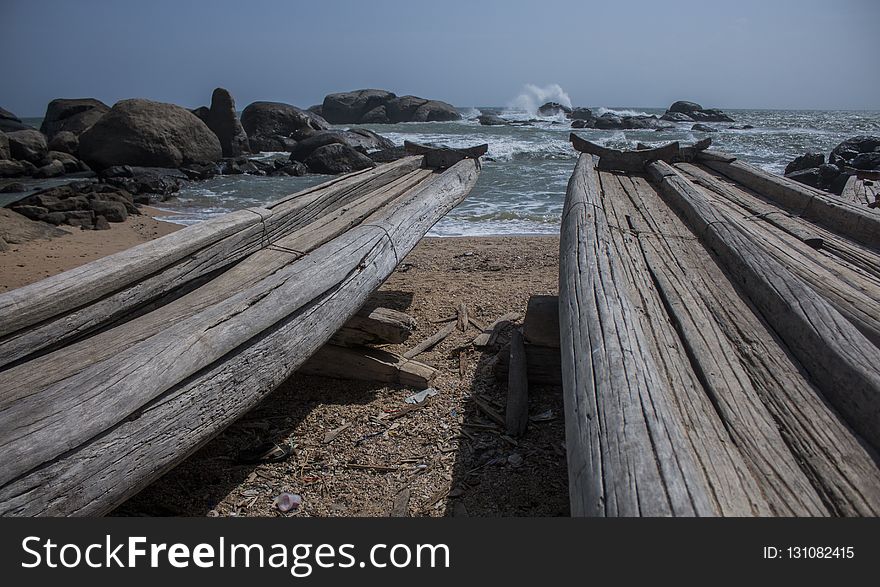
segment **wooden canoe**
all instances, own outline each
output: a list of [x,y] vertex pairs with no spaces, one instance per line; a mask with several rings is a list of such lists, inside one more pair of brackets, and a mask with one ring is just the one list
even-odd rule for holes
[[808,193],[724,155],[707,151],[694,162],[670,162],[634,153],[623,156],[644,166],[642,172],[603,170],[589,152],[581,155],[568,186],[561,227],[559,309],[566,433],[572,514],[592,516],[825,516],[830,515],[875,516],[880,512],[880,320],[880,257],[869,234],[872,221],[861,208],[840,205],[832,217],[797,213],[827,204],[816,194]]
[[194,452],[271,392],[321,347],[356,312],[435,222],[465,198],[479,175],[479,159],[465,158],[442,171],[425,166],[424,156],[410,156],[392,163],[340,177],[259,208],[251,208],[219,217],[0,296],[0,515],[100,515],[109,511]]

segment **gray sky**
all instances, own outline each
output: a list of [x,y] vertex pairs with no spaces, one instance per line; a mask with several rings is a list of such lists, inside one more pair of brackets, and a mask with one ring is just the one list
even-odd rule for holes
[[880,74],[876,57],[880,51],[880,3],[876,0],[741,0],[725,2],[679,0],[553,1],[461,1],[427,2],[388,0],[237,0],[139,0],[0,0],[0,50],[5,57],[0,105],[22,116],[42,116],[47,102],[56,97],[96,97],[110,104],[127,97],[144,97],[194,107],[208,102],[213,88],[220,85],[231,90],[240,108],[257,99],[283,101],[303,106],[319,102],[326,93],[370,86],[445,100],[460,106],[508,105],[527,84],[560,84],[575,105],[663,107],[678,99],[695,100],[707,107],[762,108],[880,109]]

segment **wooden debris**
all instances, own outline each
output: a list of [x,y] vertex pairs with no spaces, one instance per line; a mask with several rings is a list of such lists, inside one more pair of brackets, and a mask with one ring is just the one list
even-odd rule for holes
[[416,327],[415,320],[408,314],[387,308],[378,307],[370,310],[362,309],[343,326],[330,340],[330,344],[349,347],[377,344],[399,344],[405,342]]
[[441,147],[431,147],[408,141],[404,141],[404,146],[407,153],[415,155],[423,155],[426,167],[432,168],[445,169],[465,159],[474,159],[478,161],[481,156],[485,155],[488,150],[488,144],[486,144],[464,149],[456,149]]
[[432,348],[451,334],[457,327],[457,322],[451,322],[426,339],[425,339],[403,354],[404,358],[410,359]]
[[482,398],[474,394],[473,399],[475,406],[491,420],[501,426],[506,428],[506,420],[498,411]]
[[632,151],[624,151],[605,147],[586,140],[571,132],[570,141],[577,151],[599,157],[598,167],[601,169],[634,172],[642,172],[646,164],[652,161],[661,160],[669,161],[679,157],[679,142],[674,142],[655,148]]
[[523,341],[523,337],[519,329],[515,329],[512,335],[510,347],[510,364],[508,380],[508,389],[505,416],[506,430],[511,437],[519,437],[523,435],[527,427],[529,418],[528,409],[528,378],[526,353]]
[[437,373],[436,369],[428,365],[384,350],[363,347],[351,348],[332,345],[324,345],[297,371],[304,374],[337,378],[399,384],[404,386],[422,389],[429,386]]
[[522,315],[516,312],[512,312],[504,315],[497,319],[487,327],[483,329],[481,333],[473,339],[473,345],[477,347],[482,347],[491,346],[495,342],[500,331],[510,324],[520,319]]
[[466,332],[468,325],[469,320],[467,307],[465,303],[461,302],[458,306],[457,311],[457,324],[459,331]]
[[322,442],[324,444],[329,444],[333,442],[341,433],[352,427],[352,423],[346,423],[339,427],[326,432]]

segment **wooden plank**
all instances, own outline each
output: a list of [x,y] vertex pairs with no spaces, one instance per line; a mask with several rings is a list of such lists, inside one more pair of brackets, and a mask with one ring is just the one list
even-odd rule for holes
[[432,348],[451,334],[457,327],[457,320],[450,322],[431,336],[423,340],[412,348],[406,351],[403,355],[406,358],[412,358]]
[[624,272],[611,248],[611,240],[592,157],[584,153],[579,159],[568,186],[562,220],[560,251],[560,326],[571,510],[573,515],[609,516],[704,515],[718,514],[718,507],[687,443],[685,429],[672,404],[668,386],[651,355],[645,351],[648,344],[630,300],[628,284],[621,281]]
[[509,370],[507,400],[505,412],[505,422],[508,435],[515,438],[522,436],[525,432],[528,425],[529,416],[528,409],[528,382],[527,363],[522,334],[518,328],[513,330],[510,346],[510,366]]
[[[464,161],[428,183],[406,193],[366,219],[362,224],[299,260],[297,269],[272,276],[278,288],[255,300],[256,291],[247,291],[232,303],[251,301],[248,307],[211,307],[208,317],[225,314],[230,320],[213,324],[227,335],[216,339],[230,343],[241,336],[231,321],[246,323],[249,330],[254,331],[254,321],[269,321],[277,311],[285,313],[259,336],[248,338],[221,358],[205,365],[192,377],[182,379],[155,396],[169,377],[141,381],[134,393],[139,397],[82,397],[83,404],[62,416],[49,402],[42,402],[46,422],[66,421],[66,428],[50,424],[62,438],[47,436],[48,430],[17,425],[18,434],[4,424],[3,447],[23,446],[21,438],[45,436],[47,448],[27,453],[26,462],[43,461],[33,468],[20,464],[3,468],[0,507],[4,513],[26,514],[43,513],[91,515],[106,512],[189,454],[256,403],[316,351],[347,318],[354,314],[403,257],[435,222],[465,197],[479,174],[475,161]],[[304,295],[287,287],[294,272],[309,278],[307,264],[339,262],[341,250],[355,264],[347,273],[340,266],[341,279],[304,304],[295,301]],[[105,422],[111,419],[93,410],[99,405],[123,413],[122,405],[141,404],[134,415],[90,437],[84,430],[93,431],[104,426],[84,421],[83,415]],[[101,378],[125,364],[116,357],[105,363]],[[130,370],[125,373],[123,384],[132,387]],[[217,353],[213,348],[202,353],[206,358]],[[267,282],[253,286],[266,292]],[[67,394],[75,394],[82,389],[71,387]],[[187,334],[198,344],[198,333]],[[12,413],[3,409],[0,420]],[[129,365],[141,370],[136,359]],[[183,365],[195,365],[185,357]],[[100,384],[87,382],[95,390]],[[71,438],[85,438],[79,444]],[[163,348],[151,345],[160,354]],[[316,281],[310,288],[320,289]]]
[[600,157],[597,165],[600,169],[642,172],[646,163],[657,160],[671,160],[679,156],[679,142],[673,142],[663,146],[650,149],[627,151],[608,148],[591,142],[571,132],[569,139],[576,151]]
[[870,247],[876,251],[880,251],[880,215],[869,209],[857,206],[833,196],[780,176],[774,175],[739,160],[728,162],[705,160],[705,165],[771,199],[782,207],[797,215],[811,220],[839,234]]
[[473,159],[477,160],[488,152],[488,144],[484,144],[468,148],[457,148],[435,147],[423,145],[409,141],[405,141],[404,146],[407,153],[424,156],[424,161],[426,166],[432,168],[445,169],[464,159]]
[[533,345],[555,348],[559,348],[559,311],[558,296],[544,295],[534,295],[529,298],[523,326],[523,336],[526,341]]
[[345,324],[331,339],[330,343],[339,346],[346,346],[350,347],[377,344],[399,344],[405,342],[416,328],[416,322],[410,315],[388,308],[379,307],[362,309]]
[[648,167],[654,169],[653,176],[661,178],[660,189],[664,196],[683,216],[694,231],[718,257],[729,272],[735,275],[741,287],[808,372],[830,403],[835,406],[857,432],[876,448],[880,446],[880,376],[880,351],[827,301],[773,258],[768,256],[737,224],[713,208],[696,187],[663,162],[653,162]]
[[341,379],[357,380],[396,384],[421,390],[429,387],[437,372],[432,366],[382,350],[363,347],[357,348],[343,347],[332,344],[327,344],[310,357],[299,369],[298,373]]
[[513,312],[501,316],[488,326],[478,335],[473,339],[473,343],[477,348],[488,346],[493,339],[498,337],[496,333],[508,325],[514,322],[520,318],[521,314]]

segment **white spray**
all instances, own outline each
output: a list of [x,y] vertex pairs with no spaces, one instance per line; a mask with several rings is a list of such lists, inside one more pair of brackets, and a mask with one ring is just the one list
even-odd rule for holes
[[545,103],[550,102],[556,102],[570,108],[572,107],[572,102],[568,94],[557,84],[552,84],[542,87],[532,84],[525,84],[523,92],[508,104],[508,110],[520,111],[524,111],[532,116],[536,115],[538,108]]

